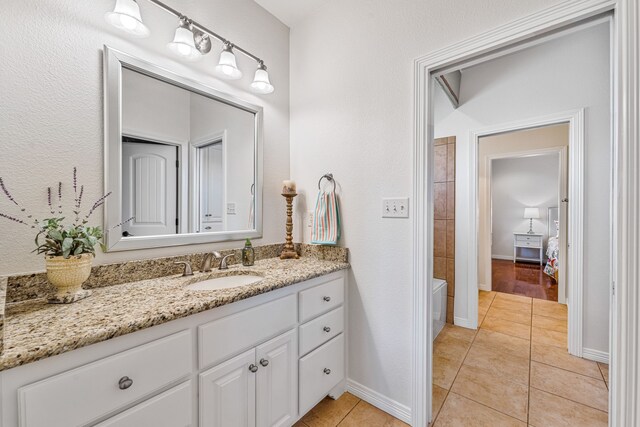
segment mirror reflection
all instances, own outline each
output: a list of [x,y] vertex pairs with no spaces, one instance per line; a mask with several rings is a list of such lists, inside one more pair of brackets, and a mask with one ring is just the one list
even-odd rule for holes
[[121,167],[122,189],[121,218],[134,218],[122,227],[122,238],[247,230],[255,229],[255,171],[256,121],[254,113],[230,104],[123,67],[122,72],[122,124]]

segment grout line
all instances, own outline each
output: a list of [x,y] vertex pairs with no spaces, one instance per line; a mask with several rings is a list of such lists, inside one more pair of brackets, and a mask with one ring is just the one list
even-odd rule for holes
[[[583,377],[597,381],[601,380],[600,379],[580,373],[567,369],[546,363],[541,361],[531,359],[533,360],[530,361],[540,364],[554,368],[560,370]],[[576,357],[577,356],[571,356],[582,360],[586,360],[590,362],[589,360]],[[603,378],[602,381],[605,382],[605,386],[607,384],[606,383]],[[594,362],[592,363],[596,363],[598,362]]]
[[609,390],[608,379],[609,378],[606,378],[604,373],[600,365],[600,363],[596,362],[595,362],[600,372],[602,378],[605,383],[607,390]]
[[603,411],[602,409],[596,408],[587,404],[580,402],[574,400],[562,395],[555,393],[536,387],[530,387],[530,388],[538,390],[569,401],[589,408],[596,410],[601,412],[608,413],[608,409],[607,411]]
[[344,417],[339,420],[335,426],[336,427],[338,427],[348,416],[362,401],[362,399],[358,398],[358,402],[346,413]]

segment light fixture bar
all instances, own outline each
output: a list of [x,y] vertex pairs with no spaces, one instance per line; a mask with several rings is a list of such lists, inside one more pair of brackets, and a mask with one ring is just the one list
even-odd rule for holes
[[[189,18],[187,18],[193,27],[201,31],[218,40],[223,43],[223,45],[232,45],[234,50],[242,53],[246,56],[261,64],[264,62],[263,60],[237,45],[233,43],[211,30],[199,23]],[[146,0],[153,4],[171,14],[179,18],[186,18],[186,16],[162,2],[158,0]]]

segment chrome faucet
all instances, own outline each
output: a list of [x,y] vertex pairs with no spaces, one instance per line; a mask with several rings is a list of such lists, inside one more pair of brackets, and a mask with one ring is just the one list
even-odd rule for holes
[[221,259],[222,256],[219,252],[215,251],[211,252],[213,253],[207,253],[204,258],[200,269],[201,272],[211,272],[213,259]]
[[220,263],[219,270],[226,270],[229,268],[227,262],[228,258],[232,257],[236,257],[235,256],[234,254],[230,254],[223,257]]

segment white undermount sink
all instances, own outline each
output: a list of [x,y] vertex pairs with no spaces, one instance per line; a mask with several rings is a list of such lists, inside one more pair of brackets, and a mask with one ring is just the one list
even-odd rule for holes
[[260,276],[243,274],[244,275],[232,275],[214,278],[194,283],[184,287],[188,290],[201,290],[205,291],[225,289],[254,284],[264,279]]

